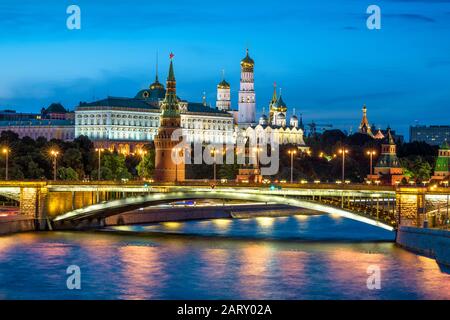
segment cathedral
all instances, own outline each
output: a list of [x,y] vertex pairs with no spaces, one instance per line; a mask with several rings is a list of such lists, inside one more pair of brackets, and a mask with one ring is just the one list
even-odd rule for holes
[[[241,74],[237,110],[232,107],[232,101],[231,87],[223,75],[217,87],[217,97],[215,107],[208,106],[205,100],[201,102],[191,102],[184,100],[177,96],[178,108],[180,115],[180,126],[187,142],[191,143],[214,144],[234,144],[240,139],[261,139],[268,137],[277,141],[281,144],[295,144],[301,147],[306,147],[303,138],[303,132],[295,115],[287,122],[287,107],[280,93],[277,98],[276,88],[269,106],[270,118],[263,114],[256,123],[256,97],[254,85],[254,71],[255,63],[247,50],[246,55],[241,61]],[[113,150],[126,154],[136,152],[149,141],[154,141],[162,124],[160,117],[168,89],[159,81],[157,64],[154,82],[146,88],[139,91],[133,98],[121,97],[107,97],[103,99],[91,102],[81,102],[75,110],[75,138],[82,135],[86,136],[94,142],[95,147]]]
[[256,114],[256,108],[254,84],[254,69],[255,65],[254,61],[249,55],[249,50],[241,62],[241,77],[238,108],[238,121],[237,125],[242,135],[248,139],[255,141],[274,141],[280,144],[295,144],[301,149],[307,150],[303,137],[304,132],[294,111],[288,123],[287,114],[288,108],[282,97],[281,92],[277,98],[276,86],[274,83],[274,91],[269,104],[269,117],[266,116],[264,110],[257,123],[255,120]]

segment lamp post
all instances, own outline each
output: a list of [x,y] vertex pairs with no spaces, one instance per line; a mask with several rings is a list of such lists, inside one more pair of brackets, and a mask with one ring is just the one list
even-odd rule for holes
[[175,164],[175,181],[177,184],[178,180],[178,158],[179,154],[182,149],[180,148],[175,148],[176,155]]
[[9,153],[9,149],[5,147],[2,151],[5,156],[5,180],[8,180],[8,169]]
[[56,181],[57,179],[57,156],[59,155],[59,151],[55,150],[51,150],[51,152],[50,152],[53,157],[53,175],[54,179],[52,180]]
[[101,179],[101,153],[105,150],[102,148],[96,148],[98,149],[94,149],[98,152],[98,181],[102,180]]
[[216,182],[216,157],[217,151],[214,147],[211,151],[211,155],[213,158],[213,180],[215,184]]
[[259,166],[259,152],[263,150],[262,149],[261,147],[255,147],[253,148],[256,154],[256,167],[258,170]]
[[290,150],[288,150],[288,155],[289,153],[291,159],[291,163],[290,180],[291,184],[293,184],[293,161],[294,155],[298,152],[294,149]]
[[260,147],[255,147],[254,150],[256,153],[256,166],[255,183],[259,183],[260,182],[259,178],[260,176],[262,181],[260,166],[259,168],[259,154],[262,150],[262,148]]
[[374,150],[371,150],[367,151],[368,156],[369,154],[370,160],[370,174],[372,177],[373,173],[373,156],[376,155],[376,151]]
[[343,148],[339,150],[339,154],[342,154],[342,182],[346,181],[345,180],[345,154],[348,154],[350,150]]

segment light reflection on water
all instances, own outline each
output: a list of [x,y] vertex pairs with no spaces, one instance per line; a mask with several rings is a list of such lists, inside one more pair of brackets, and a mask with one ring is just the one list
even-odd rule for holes
[[[145,235],[126,235],[102,232],[92,233],[68,232],[19,234],[0,238],[0,298],[7,299],[229,299],[429,299],[437,298],[450,299],[450,275],[442,273],[434,260],[419,256],[403,250],[388,242],[373,242],[390,236],[383,230],[344,219],[334,220],[328,216],[302,218],[298,217],[264,220],[239,220],[195,221],[168,225],[164,224],[126,228],[145,232]],[[66,289],[66,268],[73,264],[80,265],[82,272],[82,291],[70,291]],[[378,265],[381,269],[381,290],[367,290],[367,267],[371,265]],[[328,240],[341,235],[348,242],[333,242]],[[292,240],[295,235],[314,241],[304,242]],[[251,233],[256,239],[245,238],[246,233]],[[351,242],[360,238],[367,242]],[[164,231],[177,234],[161,235]],[[267,240],[262,237],[269,237],[277,240]],[[191,236],[179,235],[185,232]]]

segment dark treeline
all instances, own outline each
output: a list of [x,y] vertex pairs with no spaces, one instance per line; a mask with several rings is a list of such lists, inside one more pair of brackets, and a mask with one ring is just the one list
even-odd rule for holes
[[[20,139],[16,133],[9,131],[5,131],[0,134],[0,147],[9,149],[8,174],[11,180],[48,180],[53,179],[53,158],[51,154],[52,150],[58,151],[57,162],[57,178],[61,180],[87,180],[98,179],[98,155],[92,142],[86,136],[81,136],[71,142],[67,142],[55,139],[48,141],[42,137],[35,140],[28,137]],[[113,180],[147,178],[152,177],[154,165],[154,154],[152,144],[145,146],[148,151],[144,156],[138,155],[130,155],[126,156],[106,150],[101,153],[101,180]],[[0,176],[5,177],[5,165],[6,157],[2,153]]]
[[[365,177],[370,173],[370,159],[366,152],[370,150],[375,150],[376,154],[373,158],[373,165],[375,166],[381,151],[381,145],[383,141],[374,139],[365,134],[356,133],[348,136],[339,130],[329,130],[316,137],[307,138],[306,143],[311,149],[311,155],[303,154],[296,157],[294,161],[294,179],[298,180],[302,179],[328,181],[332,182],[341,179],[342,161],[342,157],[339,153],[339,149],[344,148],[350,151],[345,157],[345,171],[346,179],[356,182],[363,182]],[[436,159],[438,151],[438,147],[429,145],[423,142],[401,143],[397,142],[397,154],[404,169],[406,174],[413,180],[420,181],[430,179]],[[286,180],[290,180],[290,158],[287,152],[295,146],[282,146],[280,153],[280,171],[276,178]]]
[[[0,147],[9,149],[9,179],[26,180],[53,179],[53,159],[51,155],[51,149],[59,152],[57,159],[57,178],[61,180],[98,180],[98,155],[92,142],[84,135],[71,142],[66,142],[59,140],[52,140],[48,141],[44,138],[33,139],[26,137],[20,139],[16,133],[9,131],[0,133]],[[308,138],[306,142],[310,149],[310,154],[298,152],[295,156],[293,164],[294,180],[298,181],[302,179],[310,181],[317,180],[333,182],[341,178],[342,159],[337,150],[344,148],[350,150],[345,159],[346,179],[356,182],[362,182],[370,169],[367,150],[376,150],[377,154],[373,159],[374,166],[381,151],[381,141],[373,139],[367,135],[358,133],[348,136],[339,130],[329,130],[313,138]],[[142,155],[136,154],[124,155],[106,150],[101,153],[101,167],[100,176],[102,180],[124,180],[149,179],[153,177],[155,152],[153,143],[149,142],[144,148],[146,152]],[[422,142],[397,144],[397,152],[406,174],[412,179],[417,181],[428,180],[432,175],[438,148]],[[291,145],[280,146],[279,171],[277,175],[268,178],[274,180],[285,180],[289,181],[291,164],[288,150],[297,150],[297,146]],[[191,179],[212,179],[214,174],[213,165],[186,165],[186,178]],[[240,167],[235,164],[218,164],[216,171],[217,179],[223,179],[234,180]],[[2,153],[0,172],[0,177],[5,177],[5,155]]]

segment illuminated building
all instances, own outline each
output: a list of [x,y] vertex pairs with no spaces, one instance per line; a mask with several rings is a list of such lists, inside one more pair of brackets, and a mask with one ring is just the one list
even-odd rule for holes
[[359,126],[359,132],[365,134],[370,135],[368,136],[373,136],[372,132],[367,116],[367,109],[365,105],[364,105],[362,110],[363,112],[363,114],[361,122]]
[[[381,153],[377,163],[374,169],[374,174],[382,183],[394,185],[399,182],[405,177],[403,173],[403,169],[400,164],[399,160],[396,153],[396,145],[391,133],[388,129],[387,136],[385,142],[381,146]],[[369,179],[373,180],[373,176],[369,176]]]
[[450,147],[446,140],[444,142],[440,148],[438,153],[438,157],[436,160],[435,168],[434,170],[434,174],[432,178],[432,180],[445,180],[450,178]]
[[450,125],[432,125],[428,126],[410,126],[410,142],[419,141],[425,142],[431,145],[442,145],[446,141],[450,141]]
[[48,140],[55,139],[66,141],[72,141],[75,136],[75,125],[73,119],[73,112],[68,111],[60,103],[52,103],[48,108],[42,108],[41,113],[17,113],[13,110],[5,110],[0,112],[0,132],[9,131],[15,132],[21,138],[28,136],[33,139],[43,137]]
[[256,114],[256,105],[254,85],[254,62],[252,58],[250,58],[248,48],[247,50],[247,54],[241,62],[241,73],[240,88],[238,100],[238,124],[243,126],[247,126],[255,124]]

